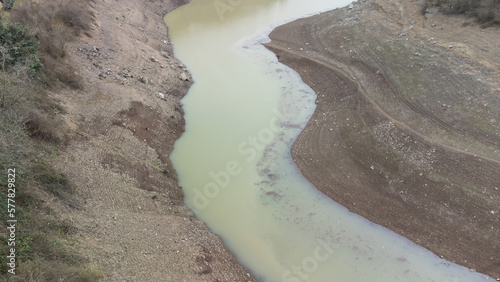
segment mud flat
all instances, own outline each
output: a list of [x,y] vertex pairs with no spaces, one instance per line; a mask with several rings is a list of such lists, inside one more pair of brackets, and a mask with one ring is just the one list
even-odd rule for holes
[[404,236],[444,258],[495,278],[500,278],[500,219],[499,215],[500,199],[500,99],[500,51],[495,46],[500,45],[500,35],[497,29],[480,29],[471,19],[443,16],[436,12],[423,16],[416,1],[375,0],[358,2],[349,7],[298,20],[275,29],[270,36],[273,41],[265,46],[278,55],[278,60],[296,70],[307,84],[317,93],[317,107],[308,124],[291,149],[293,159],[305,177],[321,191],[353,212]]

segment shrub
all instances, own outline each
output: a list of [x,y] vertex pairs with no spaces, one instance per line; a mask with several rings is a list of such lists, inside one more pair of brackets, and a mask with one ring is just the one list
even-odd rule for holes
[[79,207],[78,203],[73,195],[74,192],[74,188],[71,184],[66,176],[53,168],[51,165],[43,161],[40,161],[33,166],[33,172],[35,179],[39,181],[49,192],[58,198],[64,203],[69,206],[75,208]]
[[42,66],[36,54],[36,53],[39,48],[40,44],[33,34],[30,33],[27,27],[19,23],[13,23],[15,24],[8,23],[4,24],[1,20],[0,22],[0,59],[2,70],[4,70],[9,66],[19,63],[28,65],[29,68],[32,74],[39,70]]
[[28,116],[26,122],[26,127],[29,133],[33,136],[39,138],[43,140],[57,143],[62,141],[62,136],[58,133],[59,127],[56,122],[53,118],[48,118],[47,115],[38,109],[32,108],[28,110]]
[[485,27],[490,26],[496,24],[500,24],[500,11],[498,5],[499,0],[424,0],[422,7],[423,14],[427,8],[431,6],[439,6],[442,13],[447,14],[461,14],[475,18],[477,22],[481,23],[481,27]]
[[68,26],[74,29],[78,33],[82,30],[88,30],[92,21],[91,14],[88,9],[88,2],[81,0],[67,0],[59,2],[59,10],[56,15],[63,22]]
[[15,1],[16,0],[1,0],[0,2],[4,3],[3,4],[3,8],[6,10],[10,10],[12,7]]

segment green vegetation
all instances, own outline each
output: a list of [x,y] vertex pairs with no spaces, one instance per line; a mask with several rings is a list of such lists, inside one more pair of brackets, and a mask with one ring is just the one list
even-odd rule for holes
[[[0,233],[0,281],[97,281],[101,276],[100,271],[88,267],[88,261],[78,254],[78,243],[73,237],[78,228],[69,221],[64,220],[43,201],[36,196],[40,190],[48,192],[68,207],[78,208],[78,201],[74,193],[74,188],[66,175],[53,167],[51,163],[65,143],[66,129],[59,114],[65,111],[51,96],[50,92],[59,88],[68,86],[75,89],[83,89],[82,80],[76,74],[66,56],[65,45],[91,23],[85,1],[61,0],[45,3],[25,1],[12,7],[13,1],[3,0],[4,8],[11,8],[0,21],[0,206],[0,219],[4,224],[9,217],[7,210],[8,169],[15,169],[15,218],[19,223],[16,227],[16,276],[7,273],[8,234],[4,231]],[[75,20],[75,12],[85,15]]]
[[8,23],[4,24],[0,20],[0,41],[2,44],[0,47],[0,59],[1,69],[4,70],[8,67],[20,63],[28,65],[32,75],[34,75],[42,66],[36,54],[40,44],[33,34],[31,34],[27,28],[19,23],[12,24]]
[[3,3],[3,6],[5,10],[10,10],[12,7],[15,1],[16,0],[0,0],[1,3]]
[[482,28],[500,24],[500,0],[424,0],[422,11],[425,14],[429,8],[434,6],[440,8],[439,10],[445,14],[461,14],[475,18],[480,23]]

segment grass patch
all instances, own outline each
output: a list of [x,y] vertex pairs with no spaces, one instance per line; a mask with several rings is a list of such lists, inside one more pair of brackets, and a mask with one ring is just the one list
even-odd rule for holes
[[38,181],[46,190],[58,198],[65,204],[73,208],[78,208],[79,206],[78,202],[73,194],[74,194],[74,188],[65,174],[62,173],[53,168],[52,166],[47,163],[43,161],[38,161],[33,167],[33,171],[34,179]]

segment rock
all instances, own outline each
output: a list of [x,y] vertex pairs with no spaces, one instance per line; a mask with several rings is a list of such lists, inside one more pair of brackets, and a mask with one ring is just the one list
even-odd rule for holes
[[152,58],[151,56],[151,61],[154,62],[158,62],[158,60],[153,56]]
[[149,79],[146,77],[141,77],[140,76],[139,81],[145,84],[148,84],[149,83]]
[[349,4],[348,8],[351,9],[353,9],[354,5],[352,4],[353,3]]
[[182,81],[188,81],[190,80],[188,75],[184,72],[180,74],[179,77]]
[[168,58],[170,57],[168,53],[164,51],[162,51],[161,54],[163,57]]
[[165,97],[163,93],[159,93],[158,92],[157,97],[163,100],[165,100]]

